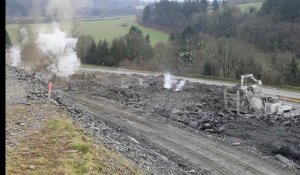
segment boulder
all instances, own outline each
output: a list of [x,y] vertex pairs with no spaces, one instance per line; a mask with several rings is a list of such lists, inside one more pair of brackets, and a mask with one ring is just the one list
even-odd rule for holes
[[190,126],[194,128],[198,127],[199,124],[198,121],[191,121],[190,124]]
[[300,149],[292,145],[289,145],[287,142],[279,140],[277,141],[273,141],[271,145],[271,152],[275,153],[276,154],[280,154],[286,157],[291,158],[298,160],[300,159]]

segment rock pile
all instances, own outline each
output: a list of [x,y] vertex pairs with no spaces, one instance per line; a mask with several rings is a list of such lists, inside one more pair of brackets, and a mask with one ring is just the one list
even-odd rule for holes
[[60,107],[64,108],[77,123],[87,132],[91,134],[100,141],[105,143],[116,152],[120,153],[133,161],[145,169],[154,174],[188,174],[192,171],[195,172],[191,174],[203,174],[204,170],[200,169],[200,168],[190,164],[186,164],[186,161],[175,155],[165,149],[163,149],[149,141],[145,138],[141,136],[134,135],[126,130],[126,128],[121,128],[115,124],[111,123],[104,122],[98,119],[96,115],[87,112],[83,110],[74,103],[67,98],[63,97],[58,93],[54,91],[54,98],[60,105]]
[[[146,115],[149,117],[156,117],[155,120],[160,118],[164,120],[166,119],[174,121],[180,125],[185,125],[196,130],[219,134],[219,136],[233,137],[243,139],[243,143],[247,143],[270,154],[279,153],[289,157],[281,151],[275,151],[270,150],[273,141],[281,139],[288,143],[298,150],[300,149],[300,139],[294,137],[300,134],[300,127],[299,117],[288,118],[272,115],[243,114],[239,115],[224,111],[223,91],[223,87],[207,85],[198,83],[192,83],[187,81],[185,86],[181,92],[177,92],[163,88],[163,76],[148,76],[144,77],[131,75],[131,76],[120,75],[105,73],[86,73],[83,75],[77,75],[76,79],[71,78],[68,83],[72,84],[73,89],[71,91],[74,93],[84,93],[90,98],[94,100],[101,100],[103,97],[122,104],[127,108],[137,112],[142,111],[142,115]],[[300,158],[294,156],[292,159],[297,161]]]

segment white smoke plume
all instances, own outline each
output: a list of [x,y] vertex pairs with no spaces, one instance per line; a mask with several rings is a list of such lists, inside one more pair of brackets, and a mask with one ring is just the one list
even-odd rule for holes
[[8,56],[8,63],[13,66],[18,67],[20,65],[21,61],[21,52],[22,48],[28,41],[29,36],[28,35],[28,29],[23,26],[20,30],[19,33],[19,38],[20,43],[13,45],[10,49],[9,47],[7,58]]
[[50,61],[51,65],[48,66],[48,69],[58,76],[68,76],[74,73],[80,66],[80,60],[77,55],[74,49],[76,48],[77,38],[75,38],[67,37],[67,33],[60,30],[57,24],[53,23],[53,31],[50,33],[46,33],[40,32],[36,41],[36,43],[38,47],[41,51]]
[[182,91],[183,88],[185,84],[186,80],[181,80],[177,85],[175,91]]
[[20,30],[20,36],[21,42],[20,40],[21,45],[22,45],[28,42],[29,37],[28,33],[28,29],[24,27],[23,26]]
[[10,48],[8,52],[8,58],[9,64],[13,66],[18,67],[19,63],[20,65],[21,57],[21,50],[19,46],[14,46]]
[[[77,55],[75,50],[77,41],[77,38],[73,38],[69,37],[65,31],[60,30],[58,24],[54,23],[53,24],[51,32],[46,29],[43,30],[42,26],[39,28],[37,37],[33,38],[29,38],[28,32],[27,28],[24,27],[20,29],[20,35],[19,43],[10,48],[7,53],[7,60],[11,65],[21,67],[25,69],[32,70],[45,74],[45,76],[50,77],[54,74],[57,76],[62,76],[66,77],[74,73],[79,68],[80,64],[80,60]],[[52,20],[57,20],[60,22],[69,22],[74,19],[74,15],[77,7],[80,5],[86,5],[90,4],[93,0],[50,0],[46,6],[46,14],[52,18]],[[38,1],[34,1],[36,10],[39,9],[42,4]]]
[[173,76],[171,74],[167,73],[165,74],[164,75],[164,88],[169,89],[171,89],[174,83],[176,83],[174,80]]
[[181,80],[180,82],[174,78],[171,74],[167,73],[165,74],[164,75],[164,88],[168,89],[172,89],[172,88],[176,90],[174,91],[182,91],[182,90],[184,86],[186,81],[185,80]]

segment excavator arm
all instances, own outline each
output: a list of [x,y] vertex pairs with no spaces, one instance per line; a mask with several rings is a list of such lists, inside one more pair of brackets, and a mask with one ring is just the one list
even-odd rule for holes
[[262,84],[261,80],[256,80],[258,79],[254,78],[253,74],[244,74],[246,75],[241,75],[241,86],[245,86],[244,85],[245,78],[250,78],[258,85],[262,85]]

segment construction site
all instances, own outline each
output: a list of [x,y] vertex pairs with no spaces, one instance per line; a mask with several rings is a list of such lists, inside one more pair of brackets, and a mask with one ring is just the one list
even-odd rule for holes
[[6,21],[5,34],[5,169],[3,174],[14,175],[274,175],[300,175],[300,9],[300,0],[119,0],[5,0]]
[[[144,170],[148,174],[299,174],[300,158],[300,125],[299,104],[295,99],[288,101],[275,95],[265,94],[261,81],[250,75],[241,76],[241,83],[230,87],[194,82],[167,74],[146,75],[141,72],[132,73],[124,71],[104,71],[100,69],[80,70],[66,78],[54,77],[50,80],[53,85],[51,97],[51,104],[66,112],[70,118],[97,141],[104,142],[108,148],[126,157]],[[6,65],[7,87],[11,89],[8,81],[23,83],[28,85],[18,85],[25,90],[18,90],[7,93],[7,98],[17,98],[16,94],[24,91],[17,103],[26,104],[46,104],[48,94],[47,89],[48,81],[36,72],[27,72],[21,69]],[[12,136],[11,132],[7,132],[8,141]]]

